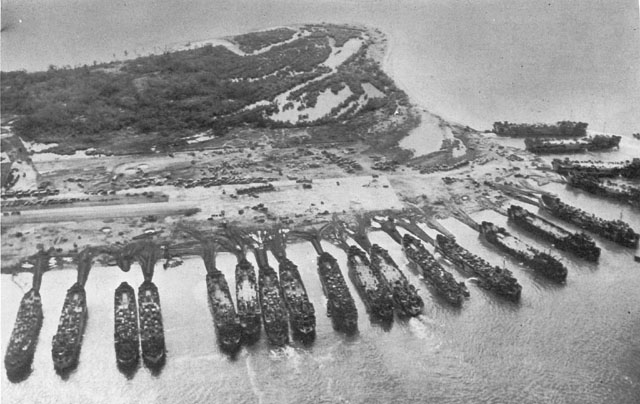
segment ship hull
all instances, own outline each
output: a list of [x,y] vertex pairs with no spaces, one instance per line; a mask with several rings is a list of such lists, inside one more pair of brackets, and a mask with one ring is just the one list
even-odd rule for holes
[[52,356],[55,370],[60,374],[67,374],[76,368],[79,362],[79,358],[88,314],[86,303],[86,294],[84,288],[76,283],[67,292],[60,319],[57,332],[52,341]]
[[279,271],[281,291],[284,300],[289,313],[289,321],[293,336],[304,341],[312,341],[315,337],[316,324],[315,309],[309,299],[298,269],[296,265],[286,258],[279,266]]
[[555,159],[552,162],[553,170],[562,175],[577,174],[581,174],[601,178],[611,178],[620,176],[628,178],[635,178],[640,177],[640,158],[637,158],[632,161],[619,162],[583,161],[573,161],[568,159],[563,160]]
[[560,282],[566,281],[567,273],[567,268],[563,265],[554,257],[548,254],[540,252],[532,247],[521,243],[526,250],[516,248],[509,245],[506,240],[510,239],[518,244],[520,240],[510,234],[503,228],[496,226],[489,222],[483,222],[481,225],[481,233],[488,242],[502,251],[521,261],[526,265],[548,278]]
[[394,305],[398,315],[404,317],[415,317],[422,313],[424,307],[424,303],[422,299],[418,294],[416,288],[410,284],[408,280],[389,255],[388,252],[376,244],[374,244],[371,250],[371,267],[374,272],[391,292]]
[[348,255],[348,274],[351,280],[362,299],[368,312],[372,322],[389,323],[393,322],[393,303],[390,297],[391,293],[386,286],[373,272],[370,267],[370,264],[363,251],[353,245],[349,250]]
[[115,291],[114,302],[114,343],[118,367],[123,370],[131,370],[136,368],[139,364],[140,350],[140,342],[138,320],[138,313],[134,288],[124,281]]
[[623,187],[605,183],[602,182],[595,177],[580,175],[570,175],[568,183],[571,186],[583,190],[592,194],[597,195],[627,203],[636,207],[640,207],[640,189],[629,185]]
[[446,237],[439,234],[436,238],[436,246],[437,250],[450,261],[455,264],[458,269],[470,276],[476,276],[479,280],[479,286],[509,300],[516,302],[520,300],[521,292],[522,288],[517,281],[508,270],[490,264],[481,258],[469,252],[460,246],[454,241]]
[[425,283],[434,288],[437,294],[443,298],[449,303],[455,306],[461,306],[464,300],[469,294],[468,290],[463,282],[457,283],[452,275],[444,269],[424,247],[421,242],[406,233],[402,241],[405,254],[409,260],[421,270]]
[[139,286],[138,293],[138,302],[142,355],[143,361],[145,365],[152,370],[158,370],[165,364],[166,358],[166,353],[162,314],[159,295],[157,288],[151,281],[145,281]]
[[[508,210],[508,216],[510,220],[521,228],[534,234],[549,242],[553,243],[555,247],[561,250],[568,251],[584,259],[594,262],[598,261],[601,251],[595,244],[590,237],[583,233],[579,234],[572,233],[538,216],[533,214],[518,206],[512,205]],[[542,222],[556,231],[547,231],[533,223],[533,219]]]
[[337,262],[334,257],[325,252],[318,257],[318,272],[324,293],[327,298],[327,314],[331,317],[333,328],[337,331],[343,332],[348,335],[356,333],[358,329],[357,324],[357,311],[354,301],[343,277]]
[[240,322],[242,333],[242,340],[244,343],[251,344],[255,342],[260,338],[261,328],[261,311],[256,280],[255,271],[252,264],[244,258],[238,264],[235,271],[236,283],[236,290],[237,312]]
[[576,140],[563,140],[543,138],[529,138],[525,139],[525,146],[528,151],[539,154],[572,153],[591,151],[605,150],[619,147],[621,136],[616,136],[597,135]]
[[640,236],[624,222],[603,220],[564,203],[558,198],[542,195],[539,200],[541,207],[550,214],[562,220],[599,235],[604,238],[626,247],[633,248],[637,248]]
[[582,122],[562,121],[555,124],[517,124],[506,122],[495,122],[493,126],[493,131],[499,136],[503,136],[520,138],[533,137],[582,137],[586,135],[586,129],[589,124]]
[[221,350],[230,354],[235,354],[240,348],[241,344],[242,330],[239,319],[235,310],[227,282],[221,272],[217,271],[206,275],[206,281],[209,307],[212,315],[218,343]]
[[16,382],[22,380],[27,377],[30,372],[39,335],[42,326],[43,316],[41,298],[39,294],[35,289],[31,289],[23,297],[21,301],[14,326],[6,352],[4,362],[7,375],[10,381]]
[[265,331],[271,345],[278,346],[284,346],[289,342],[288,329],[288,317],[286,308],[281,294],[278,280],[275,271],[270,267],[261,267],[260,270],[259,287],[260,301]]

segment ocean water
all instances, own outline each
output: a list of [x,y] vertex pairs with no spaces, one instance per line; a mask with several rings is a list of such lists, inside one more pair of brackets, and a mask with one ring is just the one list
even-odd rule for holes
[[196,0],[185,2],[162,0],[88,0],[3,0],[2,6],[1,70],[44,70],[50,65],[73,66],[162,51],[168,46],[229,35],[286,24],[317,22],[357,23],[378,27],[388,34],[392,48],[385,67],[416,103],[448,119],[480,129],[488,128],[496,119],[525,122],[570,119],[588,121],[594,129],[628,134],[640,131],[640,22],[637,0],[536,1],[522,0],[312,0]]
[[[205,268],[200,258],[187,259],[182,266],[165,270],[158,263],[154,280],[160,291],[168,353],[166,367],[157,377],[142,367],[129,380],[116,369],[113,341],[113,293],[119,283],[126,280],[136,288],[143,280],[137,265],[127,274],[114,267],[94,267],[87,283],[89,318],[78,369],[65,381],[54,372],[50,355],[51,338],[55,332],[66,289],[75,281],[75,269],[46,272],[41,290],[45,317],[30,378],[16,385],[2,375],[2,402],[57,403],[197,403],[220,402],[259,403],[343,402],[348,403],[468,402],[575,403],[636,403],[640,392],[640,293],[640,266],[633,262],[633,251],[595,237],[603,252],[599,264],[589,263],[551,248],[512,228],[521,238],[560,257],[570,269],[566,285],[559,285],[542,278],[513,260],[498,253],[463,224],[450,218],[442,223],[455,234],[462,245],[491,262],[508,266],[524,288],[520,304],[507,303],[467,281],[472,297],[456,310],[437,300],[419,278],[399,248],[384,232],[370,232],[371,240],[386,247],[427,304],[423,315],[407,321],[396,321],[389,331],[370,324],[363,304],[346,275],[346,254],[326,242],[323,247],[338,259],[359,311],[359,334],[349,338],[333,331],[317,274],[315,252],[309,243],[289,245],[288,256],[297,264],[317,314],[317,341],[308,348],[294,341],[284,349],[271,349],[264,337],[254,346],[242,349],[234,361],[219,351],[206,299]],[[562,194],[567,200],[610,218],[623,217],[640,229],[640,217],[626,207],[565,190],[556,184],[549,189]],[[3,356],[23,290],[7,275],[2,275],[2,350]],[[231,289],[235,291],[234,256],[224,253],[218,255],[217,265],[224,273]],[[506,219],[494,212],[482,212],[474,217],[506,225]],[[15,282],[28,286],[30,275],[22,273]],[[455,269],[445,263],[459,281],[464,279]]]
[[[317,341],[309,348],[293,343],[285,349],[272,350],[263,339],[231,360],[218,350],[206,296],[204,264],[197,258],[165,271],[159,265],[154,279],[160,290],[169,359],[158,377],[141,367],[131,380],[117,371],[113,346],[113,292],[124,279],[137,288],[143,279],[136,267],[126,274],[114,268],[94,267],[87,285],[89,316],[79,367],[66,381],[54,373],[50,351],[66,289],[75,282],[75,270],[46,272],[41,291],[45,318],[30,378],[16,385],[1,377],[2,403],[200,403],[223,402],[252,403],[398,403],[421,402],[454,403],[636,403],[640,394],[640,265],[632,261],[634,252],[596,237],[604,253],[596,265],[555,250],[569,268],[567,284],[560,286],[545,280],[484,244],[473,231],[453,219],[443,222],[458,238],[461,244],[492,262],[509,266],[523,287],[521,304],[506,303],[468,282],[472,297],[457,311],[435,300],[388,236],[374,231],[369,237],[387,248],[425,300],[425,312],[420,318],[396,322],[388,332],[370,324],[363,305],[347,277],[359,311],[359,335],[349,339],[333,331],[316,271],[315,254],[309,243],[289,246],[289,257],[297,263],[317,313]],[[187,3],[162,0],[121,1],[5,0],[2,4],[2,70],[45,69],[50,65],[75,65],[131,56],[177,44],[299,22],[357,22],[379,27],[389,35],[391,50],[384,67],[418,104],[449,119],[483,129],[495,120],[548,121],[569,118],[589,121],[597,131],[632,133],[640,129],[640,56],[637,1],[415,1],[195,1]],[[573,203],[607,218],[623,218],[640,230],[639,211],[554,184],[547,187]],[[1,336],[3,356],[24,289],[2,274]],[[233,290],[235,258],[221,253],[217,260]],[[346,275],[346,255],[328,244],[325,248],[337,257]],[[505,226],[506,218],[486,212],[477,216]],[[550,247],[512,228],[523,239],[544,248]],[[30,284],[29,274],[19,275],[19,284]],[[607,158],[628,157],[624,152],[607,154]],[[449,265],[458,280],[465,279]]]

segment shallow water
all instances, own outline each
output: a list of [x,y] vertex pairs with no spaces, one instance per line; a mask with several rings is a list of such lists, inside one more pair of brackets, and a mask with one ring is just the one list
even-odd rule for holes
[[[66,290],[75,281],[75,270],[46,272],[41,291],[45,318],[31,376],[19,385],[2,378],[2,398],[8,402],[56,402],[197,403],[219,398],[223,401],[277,403],[326,402],[503,402],[634,403],[640,391],[640,312],[640,275],[631,250],[595,237],[603,252],[599,264],[584,262],[507,226],[518,237],[561,258],[570,269],[566,285],[556,285],[497,252],[463,224],[453,219],[442,221],[462,245],[493,263],[509,266],[524,288],[520,304],[505,302],[467,281],[472,296],[459,311],[451,308],[434,298],[396,244],[384,232],[370,232],[371,240],[387,249],[427,303],[422,317],[396,322],[388,332],[370,324],[363,303],[345,275],[359,312],[359,335],[349,339],[333,331],[325,306],[326,302],[317,276],[314,250],[309,243],[289,245],[288,256],[299,266],[304,283],[317,312],[317,341],[308,349],[296,342],[284,349],[271,350],[263,337],[254,347],[244,348],[233,361],[219,351],[207,303],[204,265],[199,258],[187,259],[182,266],[163,270],[159,264],[153,281],[158,285],[163,310],[168,358],[161,375],[155,376],[141,367],[130,381],[116,369],[113,345],[113,292],[124,279],[137,288],[143,279],[136,266],[126,275],[115,268],[93,267],[87,286],[89,317],[79,367],[66,382],[54,373],[50,355],[50,346]],[[640,229],[640,217],[627,208],[566,191],[554,185],[550,190],[561,192],[566,199],[611,219],[621,214]],[[6,275],[2,275],[2,347],[4,351],[23,291]],[[235,290],[234,257],[225,253],[218,255],[217,267],[223,271],[231,289]],[[490,220],[504,227],[507,219],[491,211],[473,216],[477,220]],[[346,254],[325,242],[324,247],[337,258],[346,275]],[[454,268],[445,263],[459,281],[464,279]],[[28,284],[29,275],[20,275],[20,283]]]
[[[444,222],[464,246],[496,264],[506,263],[523,286],[522,303],[515,305],[503,301],[467,282],[472,297],[457,311],[435,300],[389,237],[376,231],[370,238],[387,248],[425,300],[425,313],[419,318],[397,323],[387,332],[370,324],[361,300],[345,275],[359,311],[359,335],[348,339],[333,331],[316,271],[315,254],[309,243],[290,246],[289,257],[300,267],[302,278],[317,312],[317,339],[310,349],[295,343],[283,350],[271,351],[264,340],[241,352],[234,362],[219,352],[207,303],[204,266],[199,259],[187,260],[181,267],[155,271],[162,304],[168,352],[167,365],[157,378],[143,367],[129,381],[116,369],[113,345],[113,291],[124,279],[137,288],[143,279],[136,267],[127,275],[114,268],[94,268],[87,284],[89,319],[78,369],[65,382],[55,374],[49,352],[66,290],[75,280],[74,269],[45,273],[41,292],[45,317],[31,377],[17,385],[1,376],[3,402],[56,403],[195,403],[216,402],[259,403],[340,402],[363,403],[417,402],[462,403],[479,402],[636,403],[640,393],[640,265],[633,262],[633,252],[596,237],[604,253],[596,265],[552,249],[570,268],[566,286],[555,285],[499,254],[462,223],[452,220]],[[400,8],[397,1],[195,1],[187,8],[181,3],[162,1],[121,2],[56,0],[47,2],[3,1],[2,59],[2,70],[47,68],[48,64],[72,65],[125,57],[161,49],[167,45],[230,35],[271,26],[305,22],[358,22],[379,27],[389,34],[392,49],[384,66],[415,102],[448,118],[483,129],[495,120],[531,121],[586,120],[595,129],[627,133],[640,129],[640,88],[637,5],[624,1],[489,2],[407,1]],[[622,217],[640,230],[640,215],[629,208],[552,184],[547,187],[571,202],[607,218]],[[3,356],[22,294],[26,293],[2,274],[2,352]],[[234,257],[221,253],[217,263],[234,291]],[[337,257],[346,276],[346,254],[326,244],[325,248]],[[549,250],[548,246],[510,227],[522,239]],[[485,212],[482,216],[505,226],[506,218]],[[622,154],[608,153],[605,158],[618,159]],[[464,278],[449,265],[456,279]]]

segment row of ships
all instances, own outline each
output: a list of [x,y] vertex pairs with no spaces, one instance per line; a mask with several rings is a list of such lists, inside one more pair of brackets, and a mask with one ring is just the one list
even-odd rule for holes
[[[258,265],[258,272],[247,258],[247,242],[237,242],[237,238],[199,239],[206,270],[207,295],[220,349],[232,355],[244,344],[252,344],[260,338],[263,329],[271,346],[283,346],[289,342],[289,335],[305,343],[314,341],[316,326],[316,309],[310,300],[297,266],[286,257],[286,240],[281,229],[250,245]],[[388,218],[379,222],[380,228],[401,246],[412,267],[440,301],[458,307],[470,295],[464,282],[458,282],[445,266],[424,246],[423,241],[433,244],[434,250],[466,276],[473,277],[479,286],[507,300],[519,302],[522,288],[510,270],[490,263],[459,245],[455,239],[441,234],[432,239],[410,220]],[[125,372],[139,367],[140,357],[150,370],[158,370],[165,364],[166,352],[159,292],[151,280],[158,255],[147,252],[157,246],[147,241],[147,246],[135,248],[117,258],[118,265],[126,272],[137,259],[146,278],[136,293],[132,286],[124,282],[116,289],[114,296],[114,343],[118,367]],[[364,303],[372,323],[390,326],[395,316],[402,319],[417,316],[423,312],[424,303],[418,292],[385,249],[368,241],[364,232],[338,244],[346,253],[348,276]],[[56,371],[64,376],[77,367],[88,315],[85,285],[92,260],[91,254],[78,256],[78,281],[67,291],[57,331],[52,340],[51,354]],[[43,317],[39,291],[42,273],[48,262],[48,254],[41,251],[35,257],[35,272],[32,288],[22,299],[5,357],[5,367],[10,380],[19,381],[29,376]],[[320,239],[327,238],[323,231],[312,232],[292,231],[292,236],[310,241],[317,254],[317,271],[327,302],[326,310],[334,329],[349,335],[357,333],[358,315],[354,300],[336,259],[322,248]],[[511,205],[507,211],[509,219],[515,226],[587,261],[598,261],[601,250],[587,233],[570,231],[518,205]],[[568,269],[554,256],[533,247],[501,227],[489,222],[482,222],[477,228],[485,241],[551,281],[565,282]],[[637,248],[640,235],[622,220],[605,220],[565,203],[553,195],[542,194],[539,199],[540,208],[552,216],[625,247]],[[224,274],[214,266],[216,251],[221,247],[236,254],[235,281],[235,304]],[[278,260],[278,271],[271,267],[267,259],[269,249]],[[621,173],[627,172],[623,166],[607,167],[601,169]],[[576,162],[562,161],[557,167],[578,167]],[[586,171],[604,174],[591,165]],[[406,232],[402,236],[397,227],[403,227]]]
[[525,138],[525,146],[528,151],[539,154],[555,154],[578,153],[589,151],[597,151],[618,148],[621,140],[621,136],[611,135],[587,135],[587,128],[588,124],[583,122],[561,121],[554,124],[519,124],[506,122],[495,122],[493,126],[493,132],[500,136],[520,138]]
[[[233,356],[243,344],[253,344],[260,338],[263,328],[271,346],[283,346],[289,342],[289,334],[306,344],[314,340],[316,325],[316,310],[309,298],[297,266],[286,257],[286,238],[280,229],[254,241],[236,237],[209,239],[198,238],[206,270],[207,296],[220,348]],[[439,234],[433,240],[411,221],[388,218],[379,227],[400,244],[406,256],[431,291],[443,302],[459,307],[470,294],[464,282],[459,282],[423,244],[423,240],[465,276],[472,277],[480,287],[513,302],[520,299],[522,287],[508,269],[490,263],[460,246],[454,238]],[[152,280],[153,268],[158,257],[153,245],[138,245],[117,256],[117,263],[126,272],[137,259],[146,277],[136,293],[132,286],[124,281],[114,292],[114,344],[118,367],[125,372],[136,370],[141,359],[152,372],[161,369],[167,359],[159,294]],[[365,305],[371,321],[389,327],[395,316],[402,318],[418,316],[423,311],[424,303],[416,290],[385,249],[368,241],[365,233],[359,233],[350,244],[343,238],[336,244],[346,252],[348,276]],[[506,212],[511,223],[562,250],[588,261],[598,261],[601,251],[587,231],[625,247],[637,248],[640,236],[623,220],[606,220],[565,203],[553,195],[541,194],[537,205],[549,215],[584,230],[575,232],[566,229],[517,205],[511,205]],[[627,202],[640,208],[640,190],[616,181],[640,178],[640,159],[618,162],[579,161],[553,159],[552,168],[566,178],[569,185],[591,193]],[[39,292],[42,274],[48,262],[48,254],[41,251],[35,257],[33,287],[23,296],[5,356],[5,366],[9,380],[20,381],[29,376],[43,318],[42,305]],[[79,254],[78,259],[78,281],[67,290],[57,331],[52,340],[51,353],[55,370],[63,376],[77,367],[88,315],[85,285],[92,262],[92,254]],[[527,149],[536,152],[562,152],[604,149],[619,146],[619,137],[598,136],[586,137],[586,123],[565,121],[552,125],[521,125],[504,122],[494,124],[494,131],[500,136],[526,137]],[[317,254],[317,271],[327,302],[326,310],[335,330],[350,334],[357,333],[358,314],[355,303],[336,258],[323,250],[320,240],[326,234],[315,232],[291,232],[295,236],[311,242]],[[475,227],[486,242],[546,278],[559,282],[565,282],[567,269],[558,258],[529,245],[505,229],[490,222],[483,222]],[[235,280],[235,304],[224,274],[215,267],[215,251],[220,247],[236,255]],[[246,257],[248,244],[253,251],[258,265],[258,272]],[[278,272],[267,261],[267,250],[271,250],[278,262]],[[408,231],[402,236],[397,226]]]
[[[583,122],[561,121],[554,124],[518,124],[506,122],[494,122],[493,131],[499,136],[525,138],[525,146],[528,151],[539,154],[563,154],[606,150],[619,147],[621,136],[609,135],[601,135],[587,136],[587,124]],[[552,160],[552,166],[555,171],[566,177],[567,183],[574,188],[578,188],[593,194],[615,199],[640,208],[640,188],[626,181],[640,178],[640,158],[617,162],[587,161],[582,161],[567,159],[556,159]]]

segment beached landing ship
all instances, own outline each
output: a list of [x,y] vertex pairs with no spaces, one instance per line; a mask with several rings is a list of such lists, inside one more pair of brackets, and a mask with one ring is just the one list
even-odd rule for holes
[[219,346],[224,351],[233,354],[239,350],[242,333],[242,328],[233,303],[227,282],[222,272],[215,270],[210,270],[206,276],[206,281],[209,307],[212,314]]
[[257,289],[257,285],[255,271],[253,266],[244,256],[239,259],[235,269],[236,287],[237,311],[242,331],[244,341],[250,343],[258,340],[261,332],[261,311]]
[[330,253],[322,252],[318,257],[318,272],[325,295],[328,299],[327,306],[328,315],[331,317],[334,329],[350,334],[357,332],[357,310],[354,302],[340,269],[336,259]]
[[137,260],[143,273],[144,281],[138,288],[138,305],[140,328],[140,337],[143,363],[153,371],[158,371],[164,366],[166,359],[166,354],[164,333],[160,301],[158,290],[156,286],[152,281],[155,265],[162,254],[160,248],[151,241],[129,243],[119,255],[118,264],[124,271],[128,270],[132,261]]
[[276,346],[283,346],[288,343],[288,317],[286,307],[280,292],[279,284],[275,270],[270,267],[259,267],[259,288],[261,307],[265,330],[270,343]]
[[539,199],[540,206],[552,215],[560,219],[577,226],[585,230],[591,231],[609,240],[626,247],[633,248],[638,246],[640,235],[633,230],[628,224],[621,220],[605,220],[583,211],[580,209],[566,204],[557,197],[544,194]]
[[242,329],[239,318],[236,312],[228,285],[225,277],[223,273],[216,268],[216,239],[205,236],[197,230],[185,228],[185,232],[195,238],[200,242],[202,248],[201,253],[207,274],[205,279],[207,287],[208,304],[212,315],[218,343],[221,350],[232,355],[236,353],[239,349],[242,336]]
[[473,254],[462,247],[451,238],[438,234],[436,238],[436,249],[457,266],[460,270],[478,278],[480,287],[484,288],[510,300],[517,301],[520,299],[522,287],[513,276],[511,272],[507,269],[491,265],[483,259]]
[[289,313],[289,319],[294,338],[298,338],[305,342],[309,342],[315,338],[316,322],[315,309],[309,298],[301,277],[297,266],[286,257],[286,237],[283,229],[278,229],[271,233],[270,242],[270,247],[276,258],[279,262],[279,272],[281,291]]
[[371,218],[367,215],[357,215],[355,227],[351,227],[335,219],[331,228],[332,232],[328,234],[332,242],[340,247],[348,253],[350,249],[347,239],[348,234],[365,252],[369,252],[371,259],[370,267],[373,273],[386,287],[390,291],[396,312],[400,316],[417,316],[423,311],[424,304],[416,289],[407,279],[389,255],[387,251],[377,245],[372,245],[366,233],[371,224]]
[[558,259],[548,254],[540,251],[522,241],[508,232],[504,228],[497,226],[490,222],[483,221],[480,227],[480,231],[487,241],[516,258],[523,261],[525,264],[549,278],[561,282],[565,282],[568,270]]
[[259,268],[259,291],[260,301],[264,325],[265,330],[270,343],[276,346],[283,346],[289,342],[288,330],[288,315],[285,304],[280,291],[280,287],[275,270],[269,265],[266,252],[262,245],[254,247],[254,252]]
[[122,282],[115,291],[114,302],[114,316],[115,320],[114,329],[114,343],[118,367],[123,370],[131,370],[136,368],[139,362],[139,355],[140,344],[138,320],[138,313],[134,289],[126,282]]
[[153,370],[157,370],[164,365],[166,358],[166,352],[162,316],[159,296],[157,288],[154,283],[149,280],[145,280],[138,288],[138,304],[140,323],[140,331],[142,354],[143,360],[146,366]]
[[88,315],[85,290],[79,283],[75,283],[67,292],[63,306],[57,331],[52,340],[52,356],[55,370],[59,373],[64,374],[76,368],[78,364],[82,341]]
[[577,174],[583,174],[595,177],[616,177],[621,176],[627,178],[636,178],[640,177],[640,158],[636,158],[630,161],[609,162],[597,161],[585,161],[571,160],[567,158],[563,160],[555,158],[552,162],[553,170],[562,175]]
[[78,269],[77,282],[68,289],[63,306],[59,322],[57,331],[52,340],[52,356],[55,370],[61,375],[65,375],[77,367],[84,333],[88,316],[86,297],[86,293],[84,288],[91,268],[94,252],[91,248],[87,248],[80,253],[77,257],[77,265]]
[[581,189],[593,194],[599,195],[624,202],[636,207],[640,207],[640,188],[629,185],[607,181],[601,181],[595,177],[582,174],[568,174],[568,184],[573,187]]
[[555,247],[561,250],[569,251],[580,257],[590,261],[598,261],[601,251],[591,237],[583,232],[579,232],[573,233],[547,220],[540,217],[517,205],[511,205],[507,211],[509,219],[518,226],[537,235],[550,242],[554,243]]
[[621,136],[596,135],[574,140],[568,140],[548,138],[525,138],[525,145],[526,149],[534,153],[544,154],[561,153],[575,153],[579,152],[603,150],[619,147]]
[[583,122],[561,121],[554,124],[516,124],[505,121],[503,122],[495,122],[493,125],[493,130],[498,136],[521,137],[582,137],[586,135],[586,131],[588,124]]
[[422,244],[419,240],[407,233],[402,238],[402,243],[405,254],[409,260],[417,265],[421,269],[425,281],[432,286],[433,286],[437,293],[450,303],[456,306],[460,306],[469,293],[464,282],[457,282],[451,273],[445,270],[442,266]]
[[24,378],[30,372],[34,354],[43,318],[41,298],[39,292],[32,288],[22,298],[14,326],[4,360],[5,367],[9,380],[14,381],[18,381]]
[[375,243],[371,248],[370,252],[371,260],[371,267],[374,273],[378,273],[380,278],[392,293],[394,305],[399,315],[412,317],[421,314],[424,308],[424,303],[421,297],[418,295],[417,290],[407,279],[390,256],[387,251]]
[[373,322],[390,323],[393,321],[393,303],[390,297],[391,293],[387,287],[371,269],[369,260],[364,252],[355,246],[351,246],[348,251],[348,273],[351,280],[356,287]]
[[261,331],[261,309],[259,299],[255,270],[253,265],[246,259],[247,247],[240,233],[234,228],[228,227],[224,238],[215,239],[217,243],[236,256],[237,262],[235,269],[237,313],[240,324],[241,332],[241,342],[251,344],[259,340]]
[[[389,217],[384,220],[376,219],[374,220],[380,224],[380,229],[386,233],[395,241],[403,247],[403,250],[408,259],[419,267],[422,271],[423,281],[434,291],[448,302],[456,306],[460,306],[465,298],[469,297],[469,292],[464,282],[456,282],[455,278],[436,261],[432,254],[425,249],[421,241],[409,234],[401,236],[396,227],[396,219]],[[402,219],[399,225],[415,235],[432,244],[436,242],[430,237],[418,226],[411,220]]]
[[34,267],[34,275],[32,283],[32,287],[23,297],[21,301],[7,349],[5,355],[4,362],[7,375],[9,380],[13,382],[17,382],[26,378],[30,372],[35,350],[42,324],[43,316],[41,298],[39,292],[43,272],[48,262],[49,255],[41,250],[36,256],[36,263]]
[[357,332],[357,310],[353,299],[342,274],[336,259],[330,254],[324,251],[320,243],[320,235],[323,229],[319,232],[293,232],[298,236],[311,242],[318,256],[318,272],[324,294],[327,298],[327,314],[332,320],[333,328],[346,334],[350,335]]

